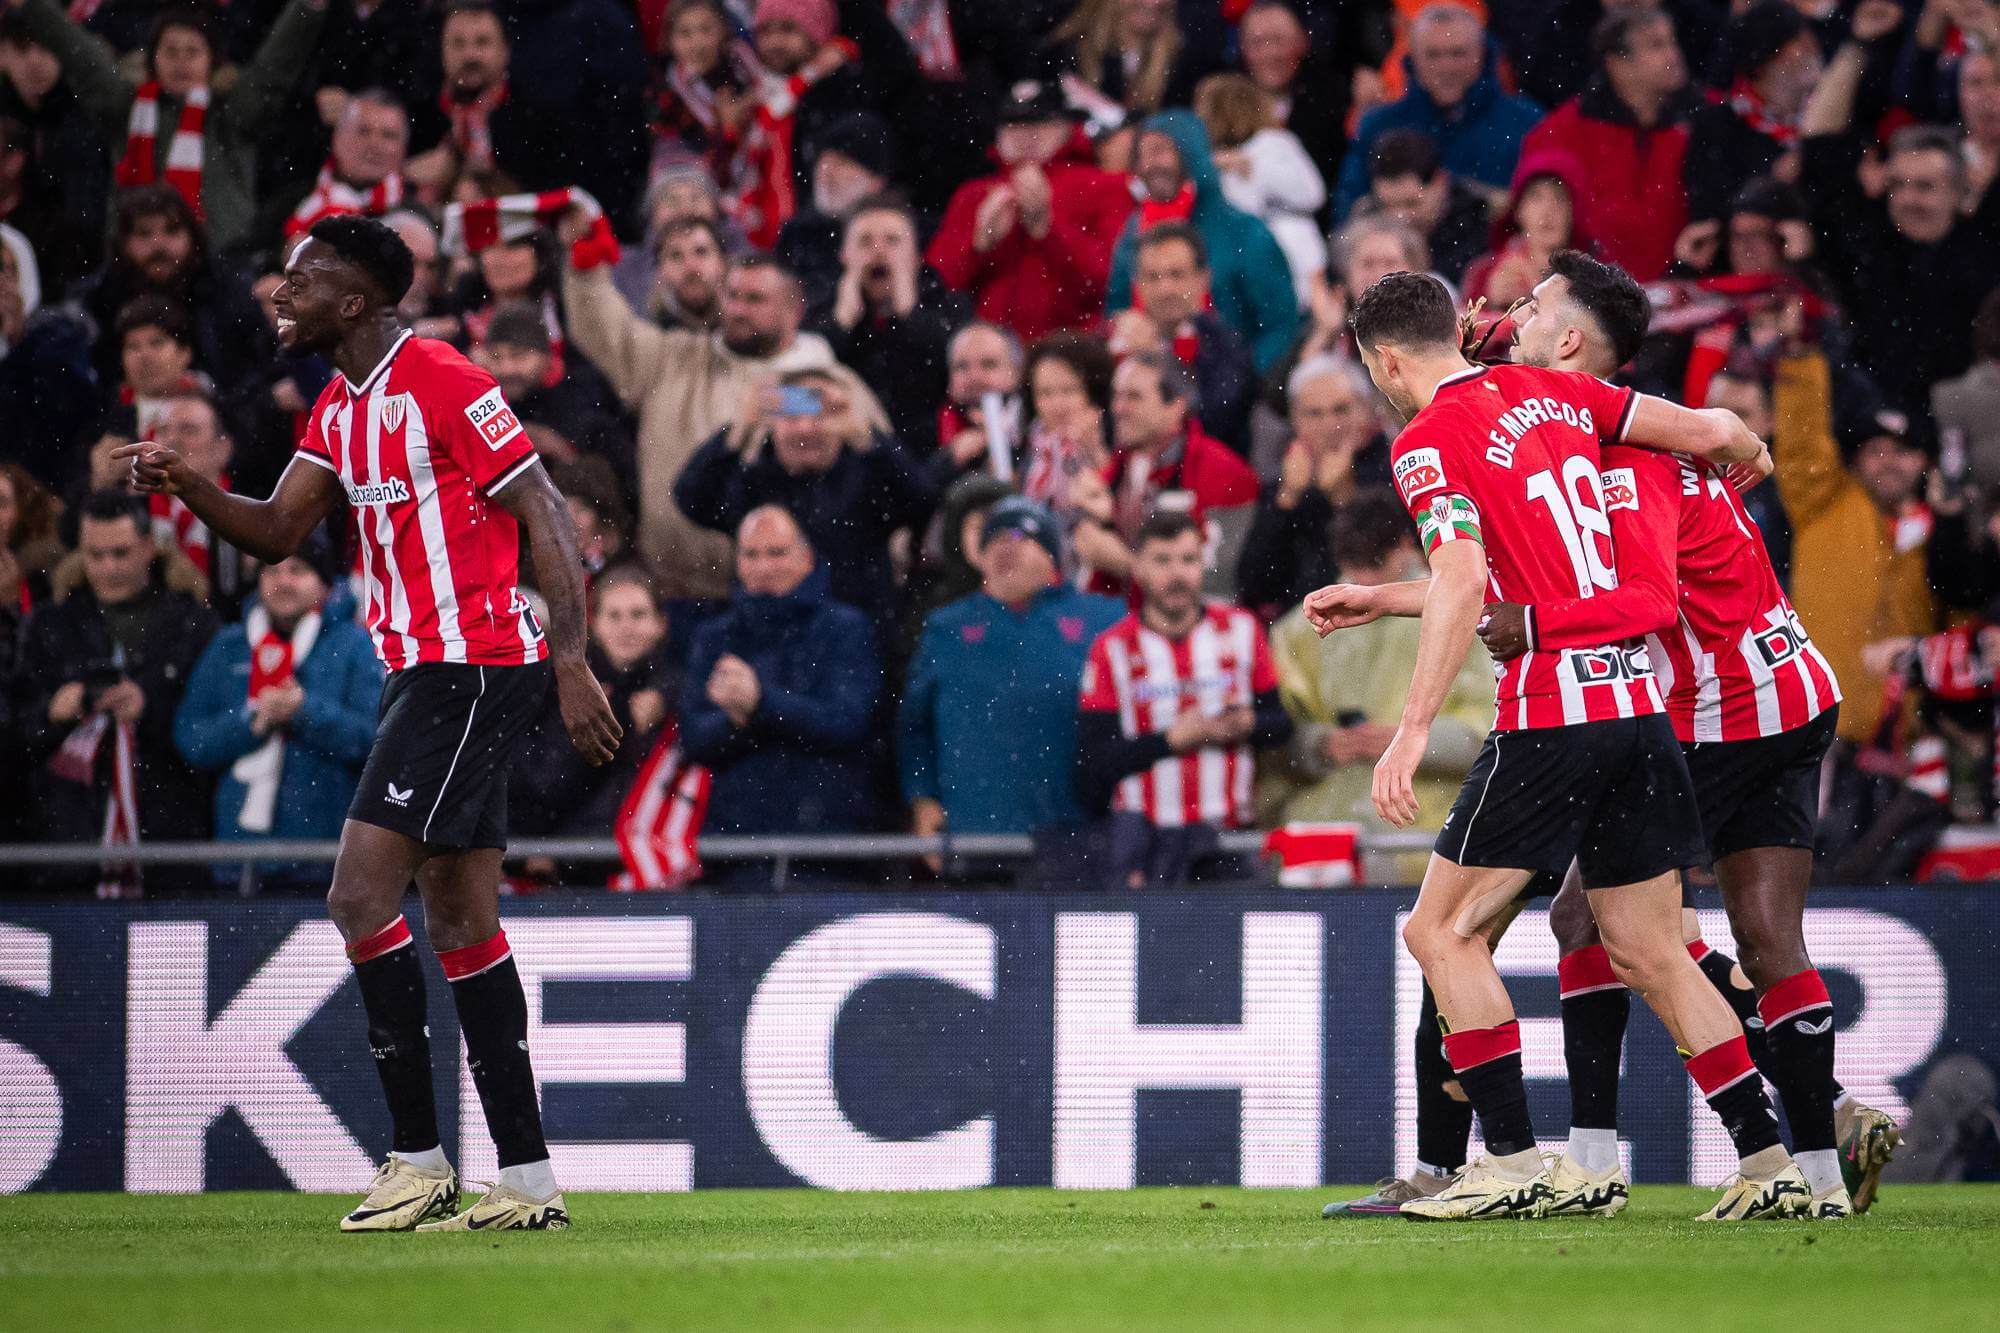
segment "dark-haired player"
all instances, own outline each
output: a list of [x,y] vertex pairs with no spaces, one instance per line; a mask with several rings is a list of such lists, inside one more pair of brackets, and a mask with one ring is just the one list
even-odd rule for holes
[[[510,755],[541,708],[552,673],[573,743],[593,764],[610,760],[621,731],[585,660],[583,576],[570,514],[494,381],[445,343],[414,337],[394,313],[413,276],[413,257],[395,233],[376,221],[344,216],[319,221],[291,252],[272,304],[286,349],[328,353],[340,373],[317,399],[295,457],[267,501],[226,493],[201,477],[175,451],[148,441],[122,447],[139,490],[177,495],[214,533],[265,560],[284,559],[344,498],[358,527],[369,630],[390,673],[374,744],[349,811],[327,901],[353,964],[368,1017],[368,1038],[394,1122],[393,1149],[362,1204],[341,1221],[342,1230],[552,1229],[569,1225],[545,1145],[529,1053],[524,991],[496,913]],[[414,877],[423,901],[427,936],[450,983],[481,1104],[498,1153],[500,1180],[461,1213],[458,1177],[443,1153],[435,1113],[423,973],[398,903]],[[517,585],[520,530],[526,530],[550,623],[546,634]]]
[[[1635,626],[1646,635],[1654,667],[1667,689],[1667,710],[1693,778],[1708,850],[1754,994],[1731,984],[1729,960],[1710,954],[1699,961],[1746,1022],[1761,1021],[1761,1065],[1780,1094],[1792,1129],[1794,1156],[1813,1190],[1812,1217],[1838,1218],[1868,1206],[1897,1134],[1888,1117],[1849,1098],[1835,1083],[1833,1013],[1826,987],[1808,957],[1803,929],[1821,761],[1833,735],[1840,695],[1832,670],[1805,632],[1776,578],[1761,535],[1725,475],[1702,461],[1614,443],[1601,451],[1603,489],[1619,561],[1619,587],[1591,598],[1513,599],[1489,609],[1480,632],[1497,661],[1581,646]],[[1586,1196],[1614,1172],[1616,1084],[1627,1001],[1573,880],[1550,912],[1562,949],[1565,1034],[1573,1096],[1572,1146],[1555,1168],[1558,1199]],[[1522,364],[1608,377],[1636,351],[1651,318],[1646,296],[1628,274],[1585,256],[1566,251],[1516,314],[1513,359]],[[1843,1107],[1858,1197],[1850,1198],[1836,1144],[1836,1103]],[[1600,1160],[1578,1160],[1579,1133],[1599,1137]]]
[[[1700,859],[1700,818],[1644,647],[1616,632],[1584,647],[1524,655],[1500,671],[1497,722],[1441,831],[1404,938],[1436,994],[1448,1060],[1480,1118],[1490,1155],[1463,1168],[1440,1194],[1403,1204],[1404,1215],[1435,1219],[1541,1216],[1554,1198],[1551,1177],[1537,1150],[1522,1077],[1518,1023],[1484,937],[1536,873],[1562,873],[1575,860],[1620,978],[1646,997],[1688,1056],[1689,1071],[1726,1125],[1739,1151],[1739,1176],[1709,1217],[1797,1215],[1810,1193],[1777,1137],[1777,1124],[1734,1015],[1682,947],[1679,869]],[[1423,595],[1419,653],[1399,730],[1376,767],[1373,798],[1382,817],[1406,827],[1418,812],[1411,783],[1436,713],[1488,601],[1592,598],[1619,586],[1599,470],[1600,440],[1677,447],[1721,463],[1770,463],[1762,444],[1730,413],[1692,411],[1581,375],[1520,366],[1477,368],[1460,354],[1458,315],[1442,282],[1406,272],[1382,279],[1356,303],[1352,328],[1372,378],[1410,422],[1395,444],[1397,488],[1423,533],[1433,572]],[[1329,588],[1308,597],[1305,609],[1322,633],[1395,608],[1380,605],[1358,616]]]

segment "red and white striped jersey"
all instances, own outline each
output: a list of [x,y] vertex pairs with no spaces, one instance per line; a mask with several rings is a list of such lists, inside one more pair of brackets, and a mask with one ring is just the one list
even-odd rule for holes
[[[1086,663],[1080,704],[1085,712],[1116,712],[1126,738],[1167,733],[1180,714],[1194,712],[1216,717],[1231,707],[1251,707],[1256,694],[1277,689],[1277,675],[1264,630],[1251,612],[1224,604],[1210,604],[1189,634],[1176,641],[1146,627],[1135,612],[1126,616],[1095,639]],[[1229,748],[1207,747],[1164,758],[1118,782],[1112,809],[1141,813],[1157,826],[1176,827],[1201,822],[1227,828],[1244,827],[1254,822],[1251,800],[1254,760],[1248,744]]]
[[1841,699],[1835,675],[1804,629],[1778,581],[1760,532],[1737,494],[1716,469],[1698,460],[1625,445],[1604,449],[1602,485],[1619,555],[1620,589],[1604,597],[1547,602],[1532,609],[1532,640],[1548,649],[1597,638],[1610,626],[1644,620],[1654,666],[1667,695],[1668,713],[1682,742],[1736,741],[1771,736],[1805,725]]
[[[1473,539],[1484,546],[1490,600],[1523,603],[1601,596],[1619,586],[1618,564],[1600,486],[1599,444],[1623,438],[1637,395],[1584,374],[1511,365],[1469,369],[1440,383],[1432,403],[1415,416],[1392,444],[1394,478],[1401,498],[1417,522],[1428,555],[1452,540]],[[1531,651],[1497,666],[1497,730],[1553,727],[1659,713],[1664,708],[1644,645],[1628,630],[1561,651]]]
[[547,657],[543,631],[518,587],[519,525],[492,497],[535,464],[536,452],[494,380],[446,343],[405,333],[359,386],[338,375],[318,397],[296,456],[335,473],[344,487],[359,532],[367,625],[383,663],[393,671],[428,662],[518,666]]

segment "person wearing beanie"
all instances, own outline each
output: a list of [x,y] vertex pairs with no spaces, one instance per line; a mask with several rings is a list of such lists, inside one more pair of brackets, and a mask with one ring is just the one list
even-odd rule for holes
[[[337,838],[374,734],[384,673],[367,632],[354,620],[335,546],[322,528],[311,534],[291,557],[260,569],[256,595],[243,620],[220,628],[196,662],[173,720],[173,743],[188,765],[215,775],[214,830],[221,841],[255,838],[320,839]],[[305,887],[324,878],[323,866],[263,863],[257,870],[264,887]],[[213,868],[217,884],[235,885],[243,867],[227,863]]]
[[1722,219],[1734,194],[1750,179],[1775,172],[1782,158],[1796,162],[1800,114],[1824,67],[1819,45],[1805,18],[1786,0],[1758,0],[1730,21],[1725,42],[1729,83],[1690,117],[1688,143],[1683,170],[1692,227]]
[[896,160],[894,134],[886,119],[870,111],[848,111],[835,116],[812,140],[811,193],[779,231],[774,252],[798,277],[806,293],[808,324],[816,324],[831,310],[841,273],[840,255],[843,231],[858,204],[890,188]]
[[548,441],[543,451],[550,460],[592,456],[603,460],[611,469],[627,504],[637,503],[635,440],[616,409],[612,389],[588,362],[574,355],[566,356],[552,336],[542,309],[529,301],[512,301],[495,309],[484,341],[472,352],[472,360],[494,377],[517,416],[529,428],[543,427],[557,438]]
[[[752,95],[757,105],[738,146],[726,190],[726,210],[754,247],[773,249],[786,222],[816,197],[817,155],[823,136],[832,133],[845,145],[839,155],[866,168],[885,168],[884,136],[842,120],[846,113],[864,111],[889,119],[919,78],[915,58],[880,6],[854,6],[852,33],[843,33],[834,0],[758,0],[753,19],[755,55],[765,71]],[[849,185],[848,205],[861,196]]]
[[1080,592],[1059,581],[1060,523],[1045,506],[1012,494],[987,509],[972,559],[983,577],[979,590],[937,609],[926,622],[900,708],[898,756],[903,795],[912,807],[912,830],[919,834],[1036,833],[1079,825],[1085,819],[1071,782],[1079,719],[1075,704],[1089,645],[1121,617],[1125,608],[1116,599]]

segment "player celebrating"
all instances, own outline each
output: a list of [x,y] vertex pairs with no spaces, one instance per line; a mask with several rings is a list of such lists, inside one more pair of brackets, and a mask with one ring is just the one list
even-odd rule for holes
[[[1449,1061],[1481,1121],[1490,1155],[1465,1167],[1440,1194],[1403,1205],[1404,1214],[1425,1219],[1542,1216],[1554,1193],[1535,1141],[1522,1076],[1518,1022],[1482,934],[1538,872],[1561,873],[1575,859],[1620,978],[1646,997],[1688,1057],[1689,1071],[1729,1130],[1739,1152],[1739,1175],[1709,1218],[1796,1215],[1810,1192],[1777,1138],[1777,1124],[1734,1015],[1682,948],[1678,869],[1699,857],[1699,816],[1645,651],[1614,633],[1583,649],[1525,654],[1500,672],[1497,722],[1444,825],[1404,938],[1436,993]],[[1460,354],[1458,316],[1441,281],[1402,272],[1375,283],[1355,306],[1353,330],[1373,380],[1410,423],[1396,441],[1393,469],[1400,494],[1420,525],[1432,566],[1415,669],[1400,727],[1375,769],[1374,805],[1389,822],[1406,827],[1417,814],[1412,782],[1448,684],[1461,665],[1485,600],[1590,597],[1618,586],[1598,467],[1599,438],[1690,449],[1719,463],[1770,462],[1762,445],[1731,413],[1691,411],[1574,374],[1523,367],[1476,368]],[[1349,622],[1328,588],[1307,598],[1306,611],[1323,633]]]
[[[389,672],[377,734],[344,827],[328,900],[363,994],[371,1049],[394,1122],[393,1148],[364,1201],[340,1223],[346,1231],[566,1228],[569,1219],[544,1140],[528,1046],[525,994],[496,910],[506,832],[507,766],[521,736],[539,713],[553,672],[563,718],[578,750],[594,764],[610,760],[621,731],[585,661],[582,569],[570,514],[494,381],[445,343],[414,337],[395,312],[413,277],[413,256],[390,228],[349,215],[319,221],[291,253],[272,303],[286,350],[328,353],[340,373],[318,397],[295,457],[266,501],[223,492],[172,450],[146,441],[122,447],[138,490],[176,495],[218,536],[268,562],[285,559],[344,496],[356,519],[367,600],[366,622]],[[498,1152],[501,1179],[462,1213],[457,1175],[443,1153],[435,1113],[423,974],[398,903],[414,877],[423,901],[427,934],[450,983],[481,1104]],[[547,637],[517,584],[520,528],[526,528],[550,622]]]
[[[1619,587],[1596,595],[1490,606],[1480,632],[1497,661],[1587,646],[1636,625],[1648,640],[1654,666],[1667,685],[1667,710],[1692,775],[1708,849],[1763,1026],[1763,1066],[1783,1100],[1798,1164],[1813,1190],[1812,1217],[1839,1218],[1866,1207],[1898,1136],[1888,1117],[1849,1098],[1835,1083],[1833,1013],[1827,989],[1808,957],[1803,929],[1822,758],[1833,736],[1840,696],[1832,670],[1806,634],[1777,580],[1760,534],[1726,477],[1699,460],[1613,443],[1602,450],[1602,482],[1619,562]],[[1623,271],[1566,251],[1516,315],[1516,363],[1607,376],[1635,354],[1650,317],[1647,296]],[[1555,1172],[1558,1195],[1586,1195],[1611,1177],[1617,1165],[1613,1111],[1626,1000],[1585,912],[1561,896],[1550,914],[1562,938],[1564,1011],[1575,1103],[1602,1108],[1592,1129],[1611,1139],[1603,1162],[1575,1162],[1577,1133]],[[1850,1199],[1836,1148],[1836,1100],[1846,1108],[1859,1196]]]

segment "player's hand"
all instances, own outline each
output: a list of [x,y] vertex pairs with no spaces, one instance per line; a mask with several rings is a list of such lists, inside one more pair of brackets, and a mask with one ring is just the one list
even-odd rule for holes
[[1399,727],[1374,769],[1371,793],[1375,810],[1380,817],[1395,827],[1404,828],[1414,824],[1421,810],[1414,792],[1414,778],[1428,745],[1428,728],[1416,729],[1405,725]]
[[1759,454],[1748,461],[1731,464],[1723,471],[1724,481],[1740,494],[1746,493],[1767,479],[1775,471],[1775,463],[1770,453],[1768,445],[1760,441]]
[[1378,618],[1381,612],[1375,601],[1376,589],[1361,585],[1337,584],[1321,588],[1307,595],[1303,604],[1308,621],[1322,638],[1336,630],[1368,624]]
[[1520,604],[1496,603],[1487,605],[1478,624],[1478,634],[1491,656],[1500,661],[1510,660],[1527,651],[1529,646],[1524,608]]
[[583,661],[558,663],[555,674],[561,715],[576,750],[593,766],[605,765],[615,756],[622,729],[601,686]]
[[115,462],[130,462],[130,483],[136,491],[149,494],[182,495],[197,483],[200,477],[178,452],[168,447],[149,441],[138,441],[114,448],[108,456]]

